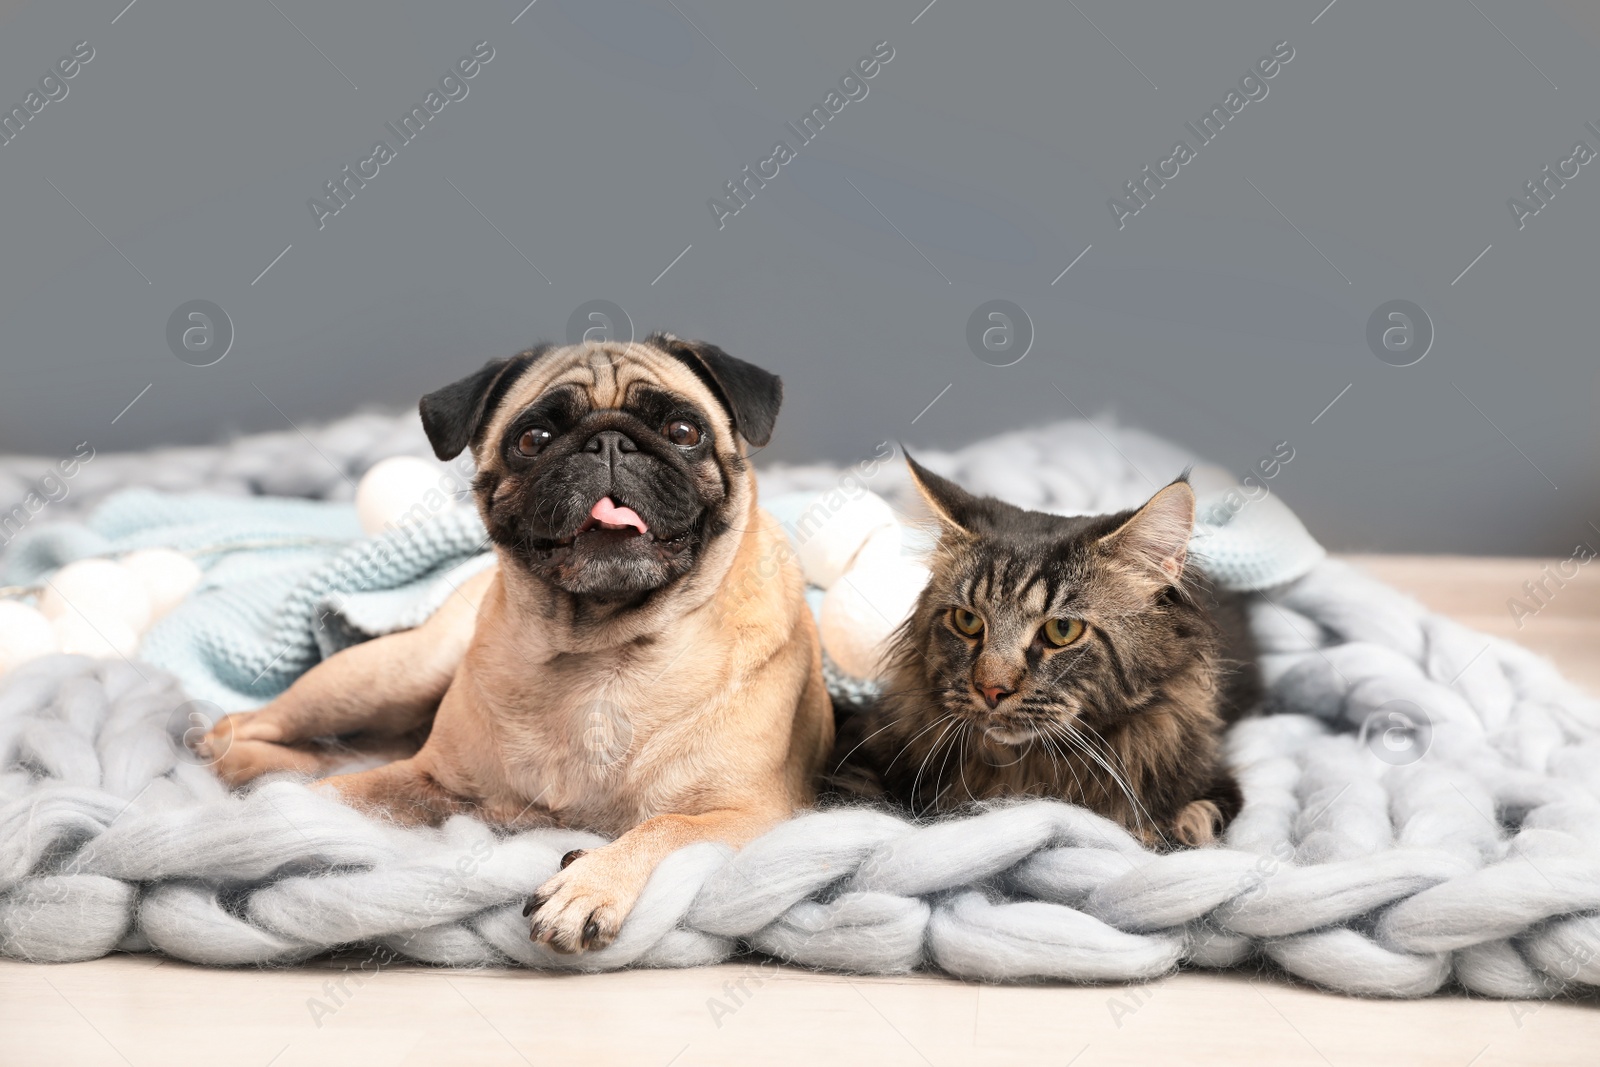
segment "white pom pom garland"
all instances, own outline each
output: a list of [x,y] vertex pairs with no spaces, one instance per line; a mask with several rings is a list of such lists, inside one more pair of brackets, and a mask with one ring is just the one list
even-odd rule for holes
[[444,488],[452,479],[452,475],[438,465],[415,457],[399,456],[385,459],[373,465],[359,481],[355,501],[358,518],[364,532],[370,536],[377,536],[390,526],[401,527],[438,514],[455,504]]
[[890,633],[909,615],[929,577],[927,567],[910,559],[896,558],[865,567],[856,567],[843,576],[825,595],[821,611],[819,629],[824,648],[840,670],[857,679],[872,679],[877,675]]
[[94,620],[74,612],[53,619],[53,627],[61,652],[104,658],[131,658],[137,652],[140,634],[122,620],[112,617],[104,617]]
[[119,623],[136,634],[142,632],[152,619],[152,600],[134,573],[115,562],[104,559],[84,559],[66,565],[49,578],[40,594],[39,610],[53,621],[81,614],[94,625],[103,629],[111,623]]
[[35,608],[17,601],[0,600],[0,674],[33,659],[59,650],[59,643],[50,620]]
[[202,571],[189,557],[170,549],[155,548],[138,550],[124,557],[120,562],[138,581],[150,599],[153,616],[158,619],[180,603],[202,580]]
[[880,496],[867,490],[851,497],[841,489],[819,495],[796,522],[797,555],[808,584],[828,589],[855,564],[857,557],[872,538],[883,531],[893,531],[897,546],[899,538],[894,512]]

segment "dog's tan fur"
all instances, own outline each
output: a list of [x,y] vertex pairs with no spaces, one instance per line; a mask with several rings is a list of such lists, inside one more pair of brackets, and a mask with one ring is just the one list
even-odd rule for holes
[[592,344],[560,350],[528,368],[495,410],[476,454],[481,471],[503,463],[494,444],[513,416],[554,386],[577,383],[597,409],[620,407],[633,383],[646,382],[695,400],[716,424],[718,464],[731,484],[731,529],[710,540],[691,573],[641,607],[596,617],[572,596],[530,574],[503,550],[496,566],[472,579],[422,627],[351,647],[315,667],[264,709],[226,718],[205,742],[222,777],[235,785],[275,770],[325,771],[333,757],[306,744],[314,738],[360,733],[398,747],[426,732],[420,751],[372,770],[330,778],[327,783],[352,805],[385,810],[400,821],[431,824],[462,811],[508,826],[567,825],[617,836],[611,844],[582,854],[537,890],[534,936],[565,952],[603,946],[613,939],[653,870],[668,852],[703,839],[739,845],[814,799],[813,781],[832,742],[832,713],[822,677],[818,638],[784,532],[756,503],[755,483],[731,419],[711,390],[683,364],[647,345]]

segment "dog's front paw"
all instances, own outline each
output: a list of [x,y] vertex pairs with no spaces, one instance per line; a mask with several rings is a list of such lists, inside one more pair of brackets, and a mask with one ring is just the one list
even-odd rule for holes
[[[246,741],[280,742],[284,740],[281,729],[269,719],[255,712],[243,712],[225,715],[197,738],[186,735],[185,740],[197,757],[208,762],[217,762],[226,756],[235,742]],[[191,728],[191,733],[199,732]]]
[[185,738],[196,760],[208,767],[226,784],[236,788],[267,774],[282,772],[315,775],[324,769],[325,760],[310,748],[280,743],[284,735],[278,723],[258,713],[236,713],[225,716],[200,738]]
[[563,953],[573,953],[604,948],[613,942],[638,896],[639,888],[631,885],[621,869],[602,850],[570,852],[563,860],[562,870],[542,885],[524,908],[524,914],[532,917],[530,939]]

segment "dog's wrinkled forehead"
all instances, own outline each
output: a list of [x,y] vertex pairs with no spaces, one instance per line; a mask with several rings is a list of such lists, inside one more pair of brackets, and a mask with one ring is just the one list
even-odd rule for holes
[[482,440],[489,442],[498,441],[515,418],[542,397],[558,389],[574,389],[582,394],[591,410],[626,408],[638,401],[641,388],[674,394],[693,403],[711,422],[720,452],[736,448],[733,422],[717,397],[698,375],[677,359],[645,344],[588,343],[555,350],[528,368],[507,385],[492,413]]

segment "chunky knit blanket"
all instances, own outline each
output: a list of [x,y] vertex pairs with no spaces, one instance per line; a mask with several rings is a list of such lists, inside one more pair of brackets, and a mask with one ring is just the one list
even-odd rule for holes
[[[520,906],[569,849],[595,844],[594,836],[557,830],[504,836],[466,817],[433,831],[402,828],[363,816],[290,780],[231,796],[180,745],[190,693],[154,664],[53,656],[0,679],[0,954],[45,962],[91,958],[113,951],[153,951],[215,965],[288,962],[355,945],[383,960],[587,969],[708,964],[749,948],[803,965],[877,974],[931,967],[975,979],[1146,980],[1182,966],[1225,967],[1268,961],[1331,990],[1418,997],[1450,984],[1497,997],[1550,997],[1600,984],[1600,708],[1527,650],[1459,627],[1341,563],[1323,560],[1297,580],[1258,591],[1252,610],[1269,691],[1265,713],[1233,728],[1229,747],[1247,799],[1222,848],[1153,855],[1113,824],[1070,805],[1038,801],[986,807],[969,816],[915,824],[885,810],[845,808],[800,815],[738,852],[697,845],[667,859],[613,946],[567,958],[530,943]],[[311,433],[250,437],[225,447],[94,458],[33,522],[82,518],[114,490],[138,483],[171,490],[345,500],[365,467],[389,454],[428,454],[414,418],[362,415]],[[926,462],[977,490],[1048,510],[1107,510],[1135,504],[1190,461],[1180,449],[1132,430],[1067,423],[994,439]],[[763,494],[838,485],[840,471],[818,467],[764,471]],[[0,460],[0,499],[20,497],[49,460]],[[905,487],[892,465],[868,483],[895,500]]]

